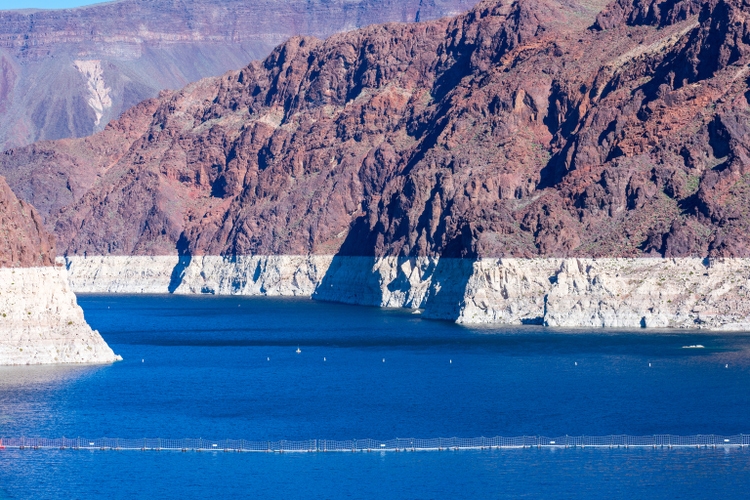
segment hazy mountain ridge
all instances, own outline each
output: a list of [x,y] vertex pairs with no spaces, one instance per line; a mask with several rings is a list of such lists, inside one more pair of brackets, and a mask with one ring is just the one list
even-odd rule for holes
[[248,2],[237,0],[121,0],[73,9],[53,10],[0,11],[0,150],[41,140],[86,136],[103,129],[106,123],[143,99],[156,96],[161,89],[182,87],[188,83],[246,65],[249,61],[265,57],[275,46],[293,35],[306,34],[323,38],[333,33],[381,22],[425,20],[455,14],[471,7],[473,0],[413,0],[376,2],[372,0],[334,1],[267,0]]

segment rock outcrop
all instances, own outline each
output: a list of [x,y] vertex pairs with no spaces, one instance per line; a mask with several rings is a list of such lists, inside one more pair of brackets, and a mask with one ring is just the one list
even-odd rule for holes
[[60,363],[103,364],[111,363],[120,359],[105,342],[97,331],[92,330],[84,319],[83,312],[68,284],[65,269],[48,266],[24,268],[0,268],[0,365],[56,364]]
[[[744,288],[750,251],[750,7],[745,0],[717,0],[652,4],[619,0],[609,6],[551,0],[485,0],[463,16],[424,23],[375,26],[326,38],[295,37],[278,47],[266,60],[140,104],[100,133],[84,140],[47,143],[4,154],[0,167],[26,200],[39,205],[73,270],[82,260],[169,257],[175,267],[156,272],[173,292],[268,293],[273,290],[348,302],[425,308],[425,314],[471,322],[538,322],[562,326],[629,326],[736,327],[745,324]],[[81,276],[82,290],[98,272],[87,263]],[[275,276],[288,285],[264,285]],[[651,275],[663,276],[668,283],[653,282]],[[710,294],[707,285],[727,292]]]
[[498,322],[514,324],[535,323],[553,327],[664,328],[698,328],[746,331],[750,329],[750,259],[710,259],[688,258],[664,259],[645,258],[635,259],[608,259],[503,259],[494,262],[483,260],[477,264],[466,291],[464,305],[457,321],[467,323],[487,323]]
[[41,225],[41,219],[32,207],[16,198],[7,186],[4,179],[0,176],[0,226],[3,238],[0,242],[0,365],[16,365],[62,363],[110,363],[119,359],[107,345],[98,333],[89,327],[84,318],[82,309],[77,305],[75,296],[68,286],[66,268],[54,265],[54,241]]
[[390,21],[409,22],[434,19],[468,10],[476,0],[253,0],[186,0],[178,1],[119,0],[73,9],[48,11],[42,10],[0,11],[0,150],[25,145],[35,141],[84,136],[100,131],[123,111],[147,98],[156,97],[160,90],[180,88],[190,82],[238,68],[255,59],[266,57],[274,47],[291,36],[303,34],[324,38],[333,33]]

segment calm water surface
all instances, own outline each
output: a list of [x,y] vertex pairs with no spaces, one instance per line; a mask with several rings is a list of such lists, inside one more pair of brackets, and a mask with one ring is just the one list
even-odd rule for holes
[[[155,296],[83,296],[78,299],[89,321],[125,361],[107,367],[29,367],[0,369],[0,436],[192,437],[270,440],[519,435],[699,433],[733,434],[750,432],[750,335],[734,334],[552,331],[539,328],[472,328],[426,320],[407,312],[321,303],[303,299]],[[222,454],[3,450],[0,454],[0,498],[116,496],[186,497],[269,494],[327,498],[358,497],[439,498],[475,495],[545,498],[702,498],[706,492],[741,498],[750,486],[750,450],[612,450],[578,449],[349,454]],[[689,344],[704,344],[706,349],[682,349]]]

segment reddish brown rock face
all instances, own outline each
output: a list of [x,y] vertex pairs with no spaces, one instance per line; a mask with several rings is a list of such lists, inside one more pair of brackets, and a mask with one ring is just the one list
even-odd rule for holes
[[0,177],[0,267],[23,267],[50,266],[54,264],[55,251],[54,246],[54,238],[44,229],[41,218],[34,208],[22,201],[18,200],[6,183],[4,178]]
[[155,97],[160,90],[181,88],[190,82],[241,67],[252,60],[266,57],[275,46],[291,36],[302,34],[324,38],[333,33],[385,22],[411,22],[438,18],[467,11],[477,0],[183,0],[177,1],[119,0],[75,9],[44,11],[0,11],[0,150],[29,144],[34,141],[86,136],[101,131],[108,122],[143,99]]
[[84,140],[46,143],[5,153],[0,168],[20,195],[40,207],[66,254],[141,255],[171,254],[290,254],[496,256],[750,256],[750,90],[750,6],[743,0],[713,0],[707,3],[660,3],[658,12],[639,3],[617,2],[599,14],[604,5],[533,0],[487,1],[456,19],[409,25],[384,25],[333,36],[326,41],[295,37],[276,49],[266,60],[143,103],[101,133]]

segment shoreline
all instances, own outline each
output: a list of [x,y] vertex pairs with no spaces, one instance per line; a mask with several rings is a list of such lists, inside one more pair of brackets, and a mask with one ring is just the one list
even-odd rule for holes
[[534,324],[551,327],[572,328],[687,329],[719,331],[750,331],[750,259],[658,258],[537,258],[533,259],[501,258],[458,259],[423,257],[347,257],[328,255],[239,256],[227,257],[213,256],[181,257],[175,256],[73,257],[57,258],[68,268],[70,287],[75,293],[144,293],[201,295],[296,296],[331,302],[391,308],[420,309],[424,318],[448,320],[467,325],[511,325]]

